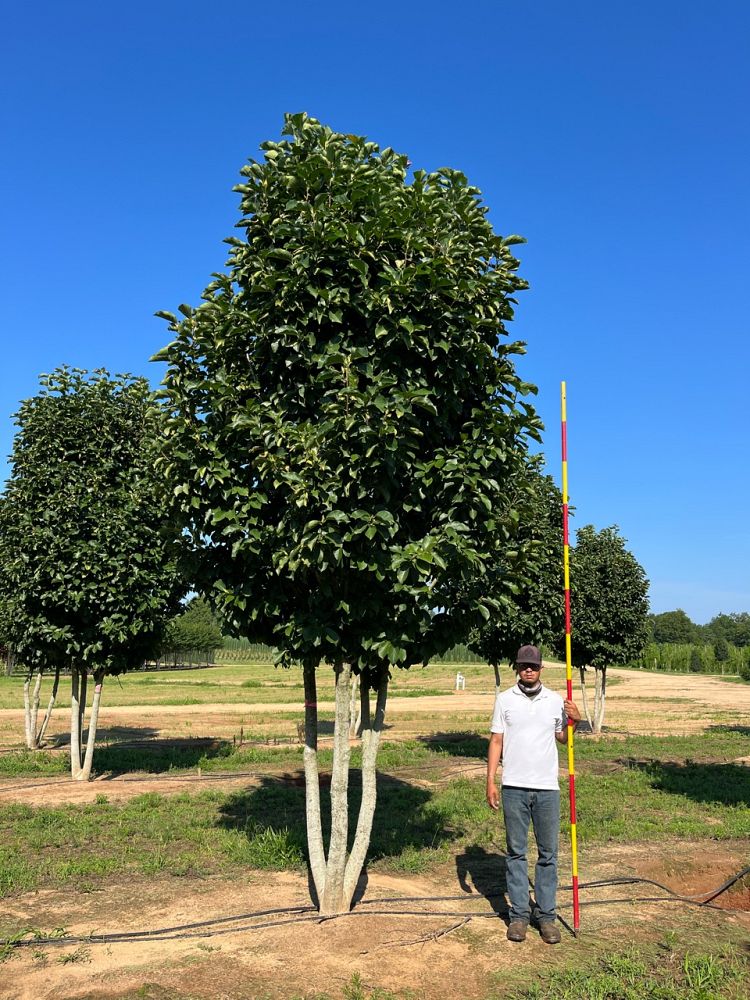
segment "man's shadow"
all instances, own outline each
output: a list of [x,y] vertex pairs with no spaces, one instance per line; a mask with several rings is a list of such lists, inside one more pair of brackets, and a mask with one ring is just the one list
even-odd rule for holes
[[465,853],[456,857],[456,867],[459,884],[462,890],[467,893],[475,892],[485,897],[495,913],[507,922],[509,918],[509,911],[505,896],[507,890],[506,879],[506,860],[504,856],[494,853],[489,853],[481,846],[475,845],[467,848]]

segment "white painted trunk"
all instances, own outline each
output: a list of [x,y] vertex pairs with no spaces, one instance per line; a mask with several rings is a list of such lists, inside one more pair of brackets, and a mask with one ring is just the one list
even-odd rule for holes
[[322,833],[320,802],[319,776],[317,758],[317,717],[316,666],[315,662],[306,662],[303,667],[305,702],[305,742],[303,754],[305,777],[305,792],[308,854],[311,873],[317,896],[318,906],[322,900],[325,887],[326,864]]
[[42,671],[40,668],[37,673],[33,694],[31,701],[30,732],[32,740],[32,749],[37,749],[39,745],[39,739],[37,733],[37,725],[40,701],[40,697],[42,681]]
[[78,667],[72,666],[71,671],[71,693],[70,726],[70,749],[71,775],[73,779],[77,778],[81,766],[80,743],[80,731],[81,717],[79,701],[80,691],[80,679]]
[[334,668],[336,684],[333,758],[330,793],[331,813],[331,831],[326,870],[325,886],[320,902],[320,912],[327,915],[343,912],[348,909],[344,896],[344,878],[347,852],[348,832],[348,788],[350,751],[349,734],[349,685],[351,674],[351,665],[347,663],[337,663]]
[[79,738],[78,759],[82,765],[84,753],[84,724],[87,696],[88,669],[84,668],[80,673],[80,690],[78,730]]
[[37,743],[38,747],[42,744],[51,716],[56,699],[59,684],[60,672],[59,664],[55,670],[55,675],[51,694],[43,722],[38,735]]
[[584,667],[580,667],[579,670],[582,699],[582,703],[585,717],[592,732],[594,731],[593,721],[590,710],[587,691],[586,680],[586,672]]
[[377,796],[377,784],[376,761],[383,725],[387,697],[388,673],[387,669],[382,671],[379,679],[374,722],[371,724],[368,685],[364,683],[360,701],[363,724],[362,733],[362,795],[357,826],[351,852],[346,865],[344,881],[344,902],[349,910],[365,860],[370,841]]
[[95,685],[87,735],[85,756],[81,769],[76,776],[76,780],[88,781],[91,773],[96,733],[104,673],[100,670],[94,674]]
[[594,711],[594,722],[593,731],[596,733],[601,733],[605,715],[606,691],[606,666],[596,668],[595,702]]
[[24,682],[24,707],[25,729],[25,740],[27,748],[33,749],[33,744],[31,730],[31,726],[30,693],[31,674],[29,673]]
[[361,735],[362,717],[361,699],[359,696],[361,687],[360,682],[360,676],[352,674],[350,685],[350,706],[349,710],[350,718],[350,727],[349,732],[351,740]]

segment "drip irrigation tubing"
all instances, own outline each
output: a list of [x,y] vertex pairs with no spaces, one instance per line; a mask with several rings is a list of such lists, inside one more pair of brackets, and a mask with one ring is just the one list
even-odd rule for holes
[[[30,938],[0,940],[0,947],[19,948],[30,946],[114,943],[200,938],[264,929],[304,922],[323,923],[348,917],[367,916],[425,917],[430,918],[458,917],[498,919],[499,915],[495,910],[488,912],[474,912],[443,910],[382,909],[383,904],[405,904],[498,899],[503,895],[470,892],[457,895],[409,897],[383,897],[360,901],[355,909],[339,914],[321,915],[310,905],[257,911],[193,923],[142,931],[51,937],[37,933]],[[641,884],[652,885],[665,891],[667,896],[628,897],[581,901],[580,906],[609,905],[642,902],[660,902],[683,903],[720,909],[710,905],[712,901],[750,873],[749,865],[706,894],[682,895],[653,880],[637,877],[605,879],[579,884],[580,889],[591,889],[618,885]],[[283,914],[297,914],[283,919],[257,922],[236,926],[237,922]],[[560,891],[572,891],[572,885],[560,886]],[[568,909],[573,905],[565,903],[561,908]],[[25,934],[34,934],[30,929]]]

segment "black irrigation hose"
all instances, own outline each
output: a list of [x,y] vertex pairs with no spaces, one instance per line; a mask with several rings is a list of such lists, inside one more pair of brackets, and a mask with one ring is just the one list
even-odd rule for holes
[[[329,916],[308,913],[315,907],[301,906],[267,910],[153,930],[52,938],[39,937],[20,940],[0,940],[0,947],[18,948],[32,945],[117,943],[199,938],[275,927],[302,922],[325,922],[346,917],[379,915],[435,918],[448,917],[485,918],[498,919],[496,911],[484,912],[372,909],[357,909]],[[667,892],[668,896],[636,897],[581,901],[580,906],[608,905],[624,903],[649,902],[686,903],[699,906],[710,906],[711,901],[750,873],[750,865],[731,877],[701,900],[700,895],[684,896],[653,880],[636,877],[606,879],[579,884],[579,888],[598,888],[607,886],[643,883],[655,886]],[[358,907],[396,903],[435,902],[475,899],[490,899],[501,898],[501,894],[486,895],[477,893],[466,893],[459,895],[412,897],[386,897],[360,901]],[[218,926],[242,920],[295,912],[300,915],[282,919],[229,927]],[[571,891],[573,886],[560,886],[562,891]],[[570,908],[571,904],[563,904],[563,908]]]

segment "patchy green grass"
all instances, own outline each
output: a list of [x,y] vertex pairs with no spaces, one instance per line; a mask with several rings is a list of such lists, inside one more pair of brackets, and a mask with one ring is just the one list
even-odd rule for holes
[[632,948],[625,952],[601,958],[597,962],[588,964],[569,963],[566,967],[554,971],[541,983],[536,983],[509,993],[505,990],[492,995],[505,1000],[746,1000],[750,964],[747,957],[732,949],[715,952],[688,952],[670,955],[670,961],[665,961],[665,955],[649,949]]
[[[199,756],[196,764],[206,771],[253,771],[260,783],[242,792],[207,791],[170,797],[147,794],[123,804],[109,804],[103,794],[92,805],[39,808],[18,805],[0,807],[0,891],[4,893],[76,880],[95,880],[123,872],[186,874],[223,871],[232,868],[298,868],[306,857],[302,747],[233,749],[226,745],[217,753]],[[579,756],[581,767],[578,778],[578,837],[584,843],[745,838],[750,830],[750,769],[731,762],[746,734],[718,728],[700,738],[638,739],[638,754],[624,758],[622,741],[594,741]],[[485,807],[483,773],[451,778],[448,769],[459,746],[466,755],[482,756],[486,741],[475,735],[461,741],[388,743],[381,749],[378,810],[369,855],[370,864],[395,872],[423,872],[462,856],[468,858],[496,852],[500,827],[498,817]],[[359,775],[353,770],[350,789],[351,807],[358,807]],[[167,756],[159,764],[177,771],[184,760]],[[563,837],[567,837],[567,795],[562,795]],[[331,750],[320,752],[321,770],[331,767]],[[128,762],[142,766],[144,751],[138,750]],[[412,783],[415,773],[432,781],[432,786]],[[359,750],[352,751],[352,767],[360,763]],[[695,761],[697,746],[705,755],[704,762]],[[676,758],[678,748],[692,756]],[[599,771],[601,762],[613,765]]]

